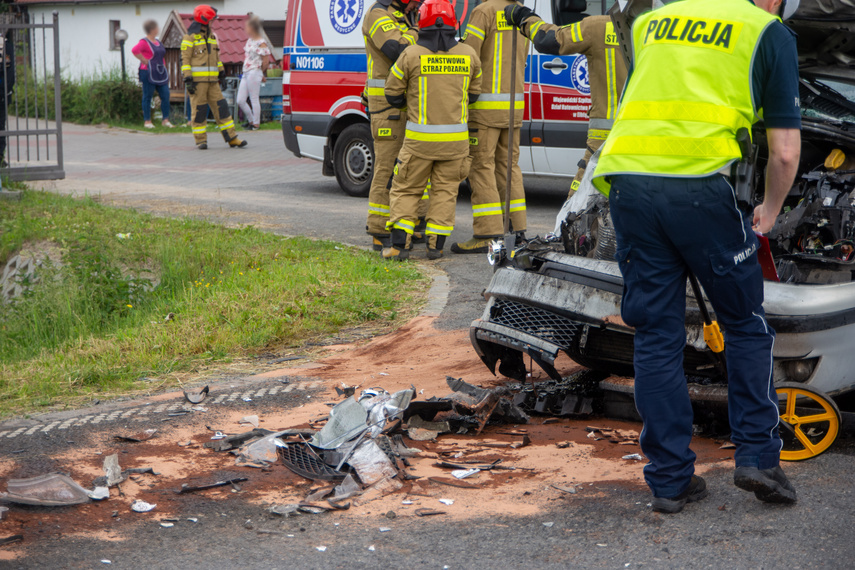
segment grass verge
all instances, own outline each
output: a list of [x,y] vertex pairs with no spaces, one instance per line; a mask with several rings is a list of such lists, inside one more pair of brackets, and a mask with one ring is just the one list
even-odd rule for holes
[[411,316],[421,303],[428,281],[413,264],[389,264],[365,251],[328,242],[279,237],[253,228],[230,229],[203,221],[158,218],[131,210],[106,207],[88,198],[78,199],[27,190],[20,202],[0,202],[0,269],[16,251],[52,252],[53,263],[45,263],[24,294],[11,303],[0,302],[0,415],[74,404],[97,395],[125,393],[148,387],[140,379],[194,370],[231,359],[297,347],[352,326],[391,327]]

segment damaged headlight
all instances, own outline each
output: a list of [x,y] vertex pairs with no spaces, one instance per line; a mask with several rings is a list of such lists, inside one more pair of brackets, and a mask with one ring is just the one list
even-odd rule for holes
[[495,267],[499,265],[505,256],[505,250],[503,240],[495,240],[490,243],[488,250],[487,258],[490,265]]

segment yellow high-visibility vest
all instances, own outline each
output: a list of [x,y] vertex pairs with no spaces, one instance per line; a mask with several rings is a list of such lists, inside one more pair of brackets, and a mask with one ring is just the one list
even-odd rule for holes
[[607,195],[610,185],[606,177],[618,174],[639,174],[684,177],[701,177],[710,175],[742,157],[735,135],[740,127],[750,128],[760,117],[761,110],[755,109],[752,96],[751,64],[762,32],[778,18],[755,6],[747,0],[683,0],[640,16],[633,25],[634,69],[623,96],[613,129],[605,143],[594,174],[594,185]]

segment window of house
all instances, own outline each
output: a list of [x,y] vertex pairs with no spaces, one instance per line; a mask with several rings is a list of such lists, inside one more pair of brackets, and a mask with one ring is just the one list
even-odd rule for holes
[[120,50],[120,46],[118,42],[115,37],[116,32],[121,28],[121,24],[119,20],[109,20],[109,49],[115,51]]

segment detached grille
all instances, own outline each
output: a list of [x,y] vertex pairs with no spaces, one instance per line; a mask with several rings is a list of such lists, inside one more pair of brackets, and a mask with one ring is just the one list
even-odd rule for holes
[[516,302],[503,299],[497,299],[491,309],[491,321],[532,335],[554,343],[565,349],[569,348],[578,334],[580,325],[566,318],[551,312],[535,307]]

